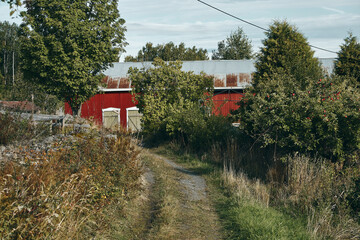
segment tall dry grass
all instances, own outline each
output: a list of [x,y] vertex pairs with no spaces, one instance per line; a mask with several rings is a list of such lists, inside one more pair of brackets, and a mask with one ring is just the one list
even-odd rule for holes
[[138,160],[138,153],[130,137],[118,132],[117,137],[102,137],[102,132],[95,131],[77,136],[71,136],[68,141],[60,143],[54,143],[53,150],[41,152],[23,149],[21,161],[8,161],[0,167],[0,239],[67,239],[90,238],[96,235],[96,231],[102,231],[107,228],[102,216],[104,208],[114,202],[120,205],[131,198],[132,194],[139,184],[138,180],[141,174],[141,167]]
[[[293,156],[289,156],[282,161],[276,160],[266,168],[263,163],[256,163],[263,159],[254,157],[250,160],[243,158],[250,156],[241,152],[242,146],[234,141],[228,141],[226,148],[217,145],[213,146],[210,155],[212,161],[224,163],[224,170],[222,176],[224,184],[231,192],[240,198],[263,204],[265,207],[274,206],[284,209],[295,216],[299,215],[307,217],[307,229],[313,239],[358,239],[360,235],[360,226],[355,219],[351,217],[348,198],[351,194],[354,187],[354,168],[345,168],[342,164],[332,163],[326,160],[313,158],[303,155],[297,154]],[[264,181],[254,177],[250,178],[247,172],[254,171],[249,173],[252,177],[262,170],[266,173],[266,180]]]
[[262,204],[267,207],[269,206],[270,202],[270,192],[268,187],[258,179],[253,180],[248,177],[245,173],[240,171],[236,172],[233,168],[225,165],[222,174],[222,179],[226,187],[235,195],[239,198],[244,199],[244,198],[251,201],[255,201]]
[[278,204],[282,204],[293,208],[299,210],[307,216],[308,222],[308,229],[313,237],[322,238],[345,239],[357,239],[360,235],[360,226],[350,215],[350,211],[348,198],[352,193],[353,185],[353,172],[345,168],[339,163],[332,163],[323,159],[316,159],[301,155],[288,156],[286,160],[287,170],[287,175],[286,184],[282,185],[280,189],[275,192],[275,198]]

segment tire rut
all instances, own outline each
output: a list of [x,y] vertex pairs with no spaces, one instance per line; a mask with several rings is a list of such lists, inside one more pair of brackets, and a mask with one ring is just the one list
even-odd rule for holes
[[179,192],[181,205],[180,213],[181,222],[179,222],[178,227],[181,235],[176,239],[222,239],[221,229],[219,219],[208,197],[208,190],[205,179],[194,172],[190,171],[185,168],[166,158],[158,155],[153,154],[153,156],[163,161],[168,168],[174,172],[173,176],[178,183],[177,187]]

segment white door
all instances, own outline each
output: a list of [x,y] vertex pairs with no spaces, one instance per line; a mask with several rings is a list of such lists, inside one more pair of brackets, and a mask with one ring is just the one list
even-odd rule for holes
[[105,108],[107,109],[102,109],[103,125],[106,128],[114,130],[118,129],[120,126],[120,109],[118,108]]
[[129,130],[136,131],[140,131],[141,129],[141,121],[142,115],[143,114],[139,113],[139,109],[136,107],[130,107],[132,108],[127,108],[127,129]]

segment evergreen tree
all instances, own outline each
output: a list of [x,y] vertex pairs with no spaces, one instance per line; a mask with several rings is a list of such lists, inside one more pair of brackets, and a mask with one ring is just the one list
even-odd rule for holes
[[353,77],[359,82],[360,82],[360,44],[357,40],[357,38],[350,33],[348,37],[344,39],[345,43],[341,46],[341,50],[339,51],[337,59],[335,65],[335,73],[338,75],[346,76],[345,75]]
[[215,60],[235,60],[248,59],[252,58],[252,49],[251,42],[247,37],[243,31],[242,28],[238,28],[236,31],[231,33],[226,39],[226,41],[224,40],[218,43],[218,47],[217,51],[213,51],[213,54],[212,59]]
[[25,1],[26,12],[22,12],[24,24],[23,28],[24,34],[22,50],[24,69],[27,79],[38,83],[48,92],[69,103],[74,115],[77,114],[81,104],[96,93],[102,78],[101,72],[109,67],[111,63],[118,60],[120,51],[123,51],[125,29],[123,25],[125,21],[120,18],[117,0],[38,0],[36,1]]
[[308,81],[315,81],[319,79],[324,75],[318,59],[314,58],[314,53],[303,35],[298,31],[296,27],[291,25],[285,21],[281,22],[279,21],[275,21],[268,32],[265,32],[267,38],[263,41],[264,47],[261,48],[258,59],[255,65],[256,69],[254,76],[253,84],[255,88],[261,81],[266,81],[275,74],[284,74],[293,77],[300,85],[304,87]]

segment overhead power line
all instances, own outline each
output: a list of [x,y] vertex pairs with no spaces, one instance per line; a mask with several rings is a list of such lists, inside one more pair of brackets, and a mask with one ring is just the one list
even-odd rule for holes
[[[236,19],[252,26],[258,28],[267,32],[270,32],[270,30],[262,27],[253,23],[250,22],[238,17],[231,14],[227,12],[209,4],[201,0],[196,0],[199,2],[222,13]],[[337,54],[337,52],[333,51],[323,48],[312,45],[309,44],[310,47],[324,51],[332,53]]]

